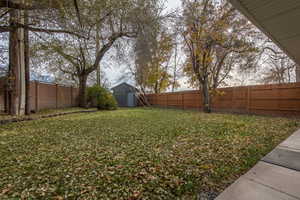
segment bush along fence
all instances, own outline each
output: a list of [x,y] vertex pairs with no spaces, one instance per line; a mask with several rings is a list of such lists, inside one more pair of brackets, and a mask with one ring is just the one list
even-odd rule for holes
[[[285,84],[263,85],[256,86],[234,87],[218,89],[218,95],[213,96],[212,105],[212,110],[219,112],[230,112],[248,114],[256,114],[286,116],[300,116],[300,83],[293,83],[291,84]],[[185,91],[183,92],[157,94],[151,94],[147,95],[148,100],[151,105],[155,106],[171,108],[192,109],[202,109],[202,99],[200,91]]]
[[[69,87],[55,84],[44,83],[35,81],[30,83],[30,110],[36,112],[43,109],[51,109],[62,108],[73,107],[78,106],[78,98],[79,92],[78,88]],[[0,111],[4,112],[6,109],[6,100],[5,81],[0,79]]]

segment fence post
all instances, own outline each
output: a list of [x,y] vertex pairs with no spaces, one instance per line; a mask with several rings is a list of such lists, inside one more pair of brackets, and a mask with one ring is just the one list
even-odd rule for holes
[[182,93],[182,105],[183,111],[185,109],[184,100],[184,93]]
[[234,94],[235,96],[235,87],[233,87],[232,90],[231,104],[231,112],[234,112],[234,105],[235,101],[234,96],[235,98]]
[[247,109],[249,115],[251,112],[251,86],[248,86],[248,90],[247,94],[248,92],[247,101]]
[[35,111],[38,112],[39,110],[39,82],[37,81],[35,81]]
[[59,87],[58,89],[58,84],[55,85],[56,91],[56,109],[58,109],[58,91]]
[[166,94],[167,102],[167,109],[169,106],[169,101],[168,103],[169,99],[168,96],[170,95]]
[[276,95],[277,95],[276,99],[277,103],[277,109],[280,110],[281,110],[280,105],[280,97],[281,97],[280,93],[280,89],[277,85],[276,89],[273,85],[272,88],[273,90],[277,90]]
[[200,101],[198,101],[199,105],[198,107],[199,111],[203,111],[204,110],[203,103],[204,105],[204,101],[202,89],[199,91],[196,92],[198,93],[200,97]]
[[70,90],[71,88],[71,107],[73,107],[73,86],[71,86]]
[[8,95],[9,95],[7,90],[7,86],[5,83],[4,88],[4,112],[7,113],[9,112],[8,97],[9,99]]

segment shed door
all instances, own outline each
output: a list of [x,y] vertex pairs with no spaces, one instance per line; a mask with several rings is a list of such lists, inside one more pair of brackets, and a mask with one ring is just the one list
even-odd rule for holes
[[118,103],[118,106],[121,107],[127,107],[127,103],[128,105],[127,100],[128,98],[126,94],[124,95],[114,95]]
[[127,97],[128,102],[127,100],[128,105],[126,106],[131,107],[135,107],[135,94],[133,93],[128,93],[128,99]]

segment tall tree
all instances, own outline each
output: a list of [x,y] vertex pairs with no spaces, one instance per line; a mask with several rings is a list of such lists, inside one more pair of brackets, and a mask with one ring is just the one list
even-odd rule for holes
[[135,58],[135,62],[130,71],[134,76],[135,81],[137,85],[140,89],[143,94],[150,92],[159,93],[164,91],[171,85],[172,81],[172,74],[170,69],[171,65],[171,58],[174,45],[174,41],[172,35],[169,30],[168,25],[170,25],[170,20],[172,16],[168,13],[164,13],[164,2],[160,4],[151,5],[153,9],[147,9],[148,7],[143,8],[145,14],[143,20],[147,26],[141,26],[137,40],[136,40],[133,52]]
[[9,107],[8,109],[10,114],[17,115],[24,115],[25,113],[26,90],[25,67],[25,59],[24,36],[24,28],[18,26],[18,24],[24,24],[24,11],[19,10],[15,9],[9,12],[9,23],[11,28],[9,36],[9,60],[8,85],[8,91]]
[[189,0],[183,0],[184,11],[183,14],[183,28],[182,33],[188,57],[187,63],[184,71],[190,78],[190,83],[200,88],[203,98],[203,110],[208,113],[211,112],[211,99],[216,89],[228,76],[234,67],[238,67],[238,65],[251,65],[254,61],[256,50],[254,47],[254,42],[251,36],[255,33],[251,24],[241,16],[236,11],[226,0],[201,0],[197,1]]
[[173,32],[174,42],[173,52],[171,60],[172,64],[171,65],[172,76],[171,87],[172,92],[175,92],[175,88],[176,89],[180,87],[180,83],[179,80],[182,76],[182,69],[184,62],[184,55],[181,50],[182,48],[182,43],[180,35],[180,28],[178,27],[176,23],[175,26],[173,29],[174,33]]
[[284,83],[288,83],[292,82],[293,78],[293,73],[295,70],[295,65],[294,63],[290,63],[291,61],[292,60],[282,58],[282,59],[275,61],[273,59],[269,65],[268,69],[263,73],[262,82],[265,84],[276,83],[280,84]]
[[[27,103],[27,114],[29,113],[28,108],[29,102],[29,72],[28,67],[29,62],[28,45],[29,44],[28,37],[29,36],[28,31],[52,33],[56,32],[59,33],[63,33],[76,34],[72,31],[50,28],[55,26],[48,24],[49,20],[56,16],[55,12],[59,11],[65,5],[69,6],[76,1],[66,0],[62,2],[57,0],[4,0],[0,0],[0,33],[9,32],[9,66],[7,88],[9,94],[8,97],[9,113],[13,115],[23,115],[25,112],[25,106]],[[31,15],[28,15],[29,11],[30,10]],[[43,10],[41,15],[40,10]]]
[[[148,1],[138,1],[130,0],[126,1],[110,0],[96,0],[87,2],[82,0],[78,2],[79,11],[75,13],[72,11],[64,13],[70,15],[69,20],[65,21],[60,25],[62,30],[68,27],[78,28],[81,34],[79,36],[73,35],[68,35],[64,37],[54,35],[53,37],[44,38],[40,45],[41,49],[47,54],[51,54],[63,59],[68,63],[60,66],[60,70],[65,73],[77,78],[79,83],[80,97],[80,106],[86,106],[85,94],[88,76],[98,69],[103,58],[119,39],[124,38],[133,38],[137,37],[141,25],[148,26],[142,21],[144,13],[142,12],[145,4],[140,4]],[[159,1],[153,0],[148,2],[156,3]],[[73,18],[77,15],[81,16],[79,21],[79,17],[75,18]],[[84,38],[80,36],[84,34]],[[99,77],[99,72],[97,76]]]
[[174,48],[174,54],[173,61],[174,61],[172,69],[173,70],[172,73],[171,88],[172,92],[175,92],[175,88],[176,89],[180,87],[180,83],[179,83],[178,79],[180,75],[180,71],[181,71],[180,65],[178,57],[179,57],[178,49],[178,45],[179,44],[175,43]]
[[[158,93],[165,92],[168,87],[172,85],[173,78],[173,74],[171,73],[170,68],[171,63],[170,63],[173,50],[174,46],[174,43],[172,39],[172,35],[167,33],[163,31],[158,35],[157,42],[158,42],[156,50],[152,54],[152,56],[147,66],[147,75],[144,80],[144,83],[145,87],[149,88],[151,92]],[[174,84],[178,84],[177,82]]]
[[258,72],[260,73],[261,71],[262,75],[260,81],[266,84],[275,83],[280,83],[278,84],[285,83],[293,82],[297,81],[297,64],[284,53],[280,48],[267,38],[266,37],[262,46],[261,44],[261,55],[263,63],[262,62],[263,68]]

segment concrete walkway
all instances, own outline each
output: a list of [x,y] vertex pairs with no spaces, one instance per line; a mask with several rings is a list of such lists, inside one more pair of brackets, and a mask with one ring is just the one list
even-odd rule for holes
[[216,198],[216,200],[300,200],[300,130],[299,130],[272,151],[247,173],[241,177],[234,183]]

